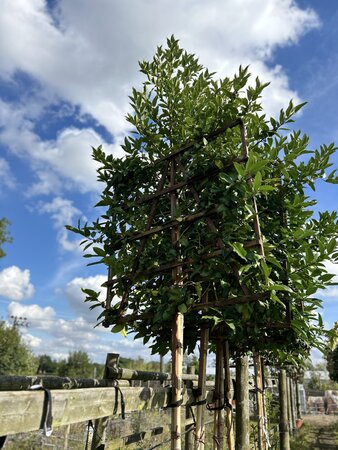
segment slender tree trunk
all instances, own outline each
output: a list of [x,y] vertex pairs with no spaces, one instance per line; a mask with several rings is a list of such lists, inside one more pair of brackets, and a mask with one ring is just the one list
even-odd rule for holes
[[[206,326],[201,328],[200,347],[200,357],[199,364],[198,385],[199,395],[197,401],[203,402],[206,397],[206,377],[207,355],[207,351],[209,339],[209,330]],[[204,420],[205,410],[205,404],[202,404],[196,406],[196,421],[195,444],[195,450],[204,450],[205,432]],[[202,296],[202,301],[207,302],[208,300],[208,294],[207,292]]]
[[[185,450],[193,450],[194,448],[194,439],[193,428],[191,424],[189,424],[185,426]],[[193,417],[191,409],[189,406],[186,406],[186,413],[185,415],[186,421],[191,421],[189,420]],[[195,366],[187,366],[187,374],[195,374],[196,370],[195,371]],[[187,381],[185,384],[187,388],[193,388],[193,381]]]
[[280,450],[290,450],[290,439],[289,430],[288,413],[287,390],[287,380],[286,373],[285,369],[281,369],[279,376],[279,393],[280,415],[279,425],[280,443]]
[[[224,347],[224,368],[225,384],[224,382],[225,390],[225,394],[224,394],[227,399],[229,404],[231,405],[232,396],[231,395],[232,382],[230,370],[230,358],[228,341],[226,341]],[[225,422],[226,426],[227,444],[227,450],[234,450],[234,441],[233,418],[233,412],[231,407],[227,406],[226,409],[226,415]]]
[[299,385],[297,379],[295,382],[296,401],[296,413],[297,419],[299,419],[301,418],[300,405]]
[[248,356],[236,357],[236,431],[235,450],[250,450],[250,429],[249,406],[248,372]]
[[289,384],[290,396],[290,400],[291,420],[291,432],[294,433],[295,429],[296,414],[295,409],[295,402],[294,389],[294,385],[292,377],[289,377]]
[[264,422],[265,418],[264,413],[264,391],[263,380],[261,359],[259,353],[255,353],[254,356],[255,384],[256,390],[257,388],[256,394],[257,408],[256,412],[257,416],[258,434],[258,450],[266,450],[266,443],[267,445],[266,438],[264,432],[264,426],[265,426]]
[[214,411],[214,425],[213,448],[215,450],[222,450],[224,443],[224,377],[224,372],[223,365],[224,361],[223,357],[224,343],[220,337],[216,342],[216,364],[215,387],[215,395],[216,399],[215,404],[216,408],[221,408]]
[[290,436],[291,436],[293,432],[292,417],[292,406],[291,397],[290,380],[288,375],[286,375],[286,382],[287,396],[288,414],[289,432]]

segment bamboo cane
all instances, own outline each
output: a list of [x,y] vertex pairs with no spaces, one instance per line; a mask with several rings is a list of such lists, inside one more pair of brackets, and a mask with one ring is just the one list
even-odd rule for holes
[[250,450],[250,442],[249,438],[250,434],[249,399],[248,380],[248,360],[247,356],[238,356],[236,359],[236,429],[235,450]]
[[255,352],[253,357],[254,361],[255,382],[256,390],[257,412],[256,410],[257,415],[258,433],[258,450],[266,450],[267,446],[266,438],[264,432],[264,415],[263,392],[263,388],[264,388],[262,380],[262,370],[261,359],[259,353]]
[[[184,321],[183,314],[177,312],[173,318],[172,335],[172,391],[171,436],[171,450],[181,450],[181,408],[180,403],[182,391],[182,376],[183,354],[183,327]],[[170,195],[171,211],[171,216],[173,220],[176,218],[177,200],[177,194],[174,190]],[[174,226],[171,231],[171,239],[173,248],[177,247],[179,239],[179,226]],[[175,158],[171,160],[170,173],[170,185],[174,185],[176,176],[176,163]],[[180,279],[181,267],[177,267],[172,270],[172,281],[174,285],[180,284]]]
[[[228,341],[225,341],[224,348],[224,372],[225,380],[224,387],[225,391],[224,396],[228,399],[228,403],[231,404],[231,392],[232,382],[230,370],[230,360],[229,345]],[[227,433],[226,432],[227,438],[227,446],[228,450],[234,450],[234,444],[233,421],[233,413],[231,408],[228,405],[226,408],[226,416],[225,420]]]
[[[209,330],[207,326],[203,326],[201,330],[200,345],[200,355],[199,366],[198,383],[198,387],[199,395],[197,399],[198,402],[203,402],[206,397],[206,375],[207,357],[207,353],[209,338]],[[205,410],[205,404],[199,404],[196,408],[196,420],[195,443],[195,450],[204,450],[205,426],[204,422]],[[202,299],[202,302],[207,303],[208,301],[208,292],[205,292]]]
[[280,414],[279,426],[280,442],[280,450],[290,450],[290,439],[289,430],[288,413],[287,390],[287,380],[286,373],[285,369],[281,369],[279,376],[279,392]]
[[224,439],[224,397],[224,376],[223,365],[224,361],[223,356],[223,350],[224,344],[223,340],[219,337],[216,342],[216,363],[215,386],[215,407],[217,408],[214,412],[214,427],[213,446],[213,450],[219,450],[223,449]]

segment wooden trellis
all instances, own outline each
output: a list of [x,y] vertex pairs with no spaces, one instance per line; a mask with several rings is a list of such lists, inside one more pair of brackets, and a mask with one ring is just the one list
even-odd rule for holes
[[[161,273],[171,271],[172,285],[180,286],[184,272],[184,267],[189,266],[197,262],[196,258],[188,257],[181,259],[176,259],[168,263],[146,270],[140,270],[140,260],[146,248],[147,240],[150,236],[170,230],[172,249],[178,249],[181,225],[189,225],[199,221],[204,221],[209,232],[215,233],[215,249],[199,256],[198,261],[206,261],[210,259],[224,258],[223,254],[228,248],[221,238],[217,237],[218,229],[213,218],[217,213],[217,206],[195,212],[177,219],[176,215],[179,201],[179,192],[185,189],[189,190],[197,207],[200,207],[200,196],[195,186],[198,177],[188,177],[187,172],[181,161],[182,154],[194,149],[199,141],[194,141],[186,144],[163,158],[158,159],[154,164],[163,165],[155,192],[138,200],[139,204],[150,203],[150,210],[147,222],[144,230],[138,231],[123,239],[124,244],[127,242],[140,241],[137,253],[129,273],[122,277],[114,279],[110,269],[106,285],[108,289],[106,305],[107,310],[111,307],[111,288],[120,281],[124,281],[125,287],[115,323],[123,324],[146,319],[152,315],[147,311],[135,314],[126,314],[129,294],[133,286],[139,279],[143,280]],[[176,312],[173,318],[172,329],[172,449],[181,450],[181,425],[180,421],[181,413],[180,409],[182,382],[183,338],[184,318],[182,313]],[[217,372],[215,397],[216,401],[215,414],[215,441],[214,448],[221,448],[223,439],[220,429],[221,415],[219,411],[224,408],[223,375],[228,372],[229,356],[223,357],[226,336],[218,336],[217,342],[216,361]],[[211,307],[226,307],[232,305],[258,301],[270,298],[268,292],[252,294],[247,286],[243,283],[237,266],[234,262],[231,267],[243,295],[235,298],[220,298],[210,302],[207,290],[200,302],[192,305],[190,309],[196,311],[206,310]],[[203,415],[204,408],[206,369],[206,357],[209,338],[209,331],[207,326],[202,326],[200,338],[200,364],[199,375],[200,403],[197,408],[196,441],[196,449],[200,450],[204,448],[203,438],[204,434]],[[235,162],[240,163],[246,162],[249,156],[245,135],[245,128],[242,120],[238,119],[210,134],[200,138],[211,142],[229,130],[238,127],[240,132],[242,152],[239,157],[231,158],[224,165],[223,169],[232,168]],[[245,249],[256,248],[259,254],[264,258],[264,250],[256,202],[254,194],[252,198],[254,240],[243,244]],[[154,225],[158,205],[160,200],[168,195],[170,204],[170,219],[160,225]],[[218,168],[204,173],[204,177],[210,177],[218,173]],[[248,176],[247,183],[252,185],[252,179]]]

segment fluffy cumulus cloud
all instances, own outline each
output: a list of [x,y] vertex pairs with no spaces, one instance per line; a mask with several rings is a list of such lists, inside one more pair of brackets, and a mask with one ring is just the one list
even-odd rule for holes
[[[91,114],[114,133],[124,129],[123,114],[127,99],[126,94],[130,84],[137,82],[137,61],[151,56],[157,44],[162,43],[166,37],[174,33],[186,48],[199,54],[203,63],[222,73],[233,71],[239,63],[267,62],[276,47],[294,44],[305,33],[318,25],[318,18],[312,10],[299,8],[294,0],[247,1],[243,0],[200,2],[188,0],[178,3],[165,0],[160,3],[155,0],[129,0],[122,2],[101,1],[99,6],[89,0],[59,1],[51,12],[44,0],[35,0],[31,2],[5,0],[2,5],[1,28],[4,37],[0,53],[1,70],[3,75],[9,77],[18,70],[25,71],[58,95],[82,107],[83,112]],[[280,73],[273,70],[268,72],[272,79],[279,79]],[[25,40],[17,40],[18,34],[25,35]]]
[[28,305],[21,304],[14,301],[9,304],[8,309],[9,316],[24,317],[27,319],[28,323],[30,322],[33,327],[41,329],[48,329],[50,325],[50,322],[54,320],[55,316],[55,310],[51,306],[43,307],[36,304]]
[[10,266],[0,271],[0,295],[11,300],[20,301],[30,298],[34,293],[34,287],[30,280],[30,272],[27,268],[23,270],[16,266]]
[[[83,193],[99,189],[96,179],[97,163],[91,158],[92,148],[102,144],[107,152],[112,153],[116,156],[122,156],[122,151],[118,144],[118,140],[113,144],[109,144],[95,131],[91,128],[82,128],[68,127],[61,130],[54,140],[42,140],[34,129],[35,115],[27,117],[25,105],[10,104],[0,100],[0,142],[16,156],[23,159],[30,164],[36,180],[26,193],[28,195],[47,195],[53,193],[60,193],[66,190],[73,190]],[[12,188],[14,181],[7,160],[0,158],[0,174],[5,173],[2,182]]]
[[[3,102],[0,106],[0,120],[4,126],[0,139],[18,154],[27,153],[38,179],[31,189],[32,194],[47,193],[69,187],[85,192],[95,189],[95,171],[90,156],[90,145],[96,145],[105,141],[93,129],[64,127],[54,141],[40,139],[34,127],[44,113],[44,106],[48,103],[65,102],[78,108],[80,117],[90,116],[114,135],[114,145],[108,146],[112,153],[121,154],[118,145],[127,129],[124,114],[128,108],[128,95],[131,86],[140,82],[137,60],[150,59],[157,45],[165,42],[166,37],[174,33],[184,47],[200,56],[201,62],[222,76],[234,73],[239,65],[251,64],[252,73],[272,82],[265,99],[268,112],[275,112],[292,97],[297,101],[297,93],[291,89],[282,67],[272,65],[273,52],[277,47],[295,44],[308,31],[320,25],[314,10],[301,8],[294,0],[247,1],[243,0],[213,0],[209,2],[186,0],[179,2],[148,0],[127,0],[123,2],[102,1],[98,4],[89,0],[59,1],[50,3],[45,0],[2,0],[0,22],[0,77],[11,83],[18,73],[27,74],[39,87],[31,98],[25,97],[21,105],[10,105]],[[3,120],[6,115],[10,115],[10,120]]]

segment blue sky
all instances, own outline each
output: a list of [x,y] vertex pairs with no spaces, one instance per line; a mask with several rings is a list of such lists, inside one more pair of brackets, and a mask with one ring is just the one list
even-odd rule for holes
[[[21,329],[36,354],[47,353],[55,357],[66,357],[69,351],[79,349],[86,350],[93,360],[103,362],[107,351],[118,351],[124,356],[149,356],[149,351],[141,343],[126,339],[102,329],[93,329],[95,317],[83,302],[81,287],[98,288],[105,278],[105,273],[98,267],[87,268],[79,250],[76,238],[65,231],[64,224],[75,223],[78,218],[94,219],[93,206],[98,198],[100,187],[96,180],[95,165],[91,159],[91,146],[104,145],[106,151],[122,156],[119,144],[129,129],[123,117],[128,110],[128,97],[131,87],[141,82],[137,61],[151,58],[157,45],[165,43],[166,37],[174,33],[184,47],[200,56],[200,62],[221,76],[232,75],[240,65],[250,64],[252,73],[271,83],[263,100],[267,113],[273,116],[292,99],[309,102],[296,125],[311,136],[311,146],[316,147],[323,143],[338,142],[338,51],[338,5],[333,1],[251,0],[213,0],[209,2],[198,0],[185,0],[178,2],[151,0],[126,0],[122,2],[79,0],[29,0],[3,0],[0,13],[0,215],[9,218],[13,243],[4,247],[8,255],[0,261],[0,316],[7,320],[12,315],[27,317],[29,327]],[[337,208],[337,186],[323,184],[316,193],[320,210]],[[333,288],[324,294],[324,319],[330,327],[338,318],[337,301],[338,289]],[[338,275],[338,268],[331,266],[332,270]],[[334,164],[338,168],[338,155]]]

